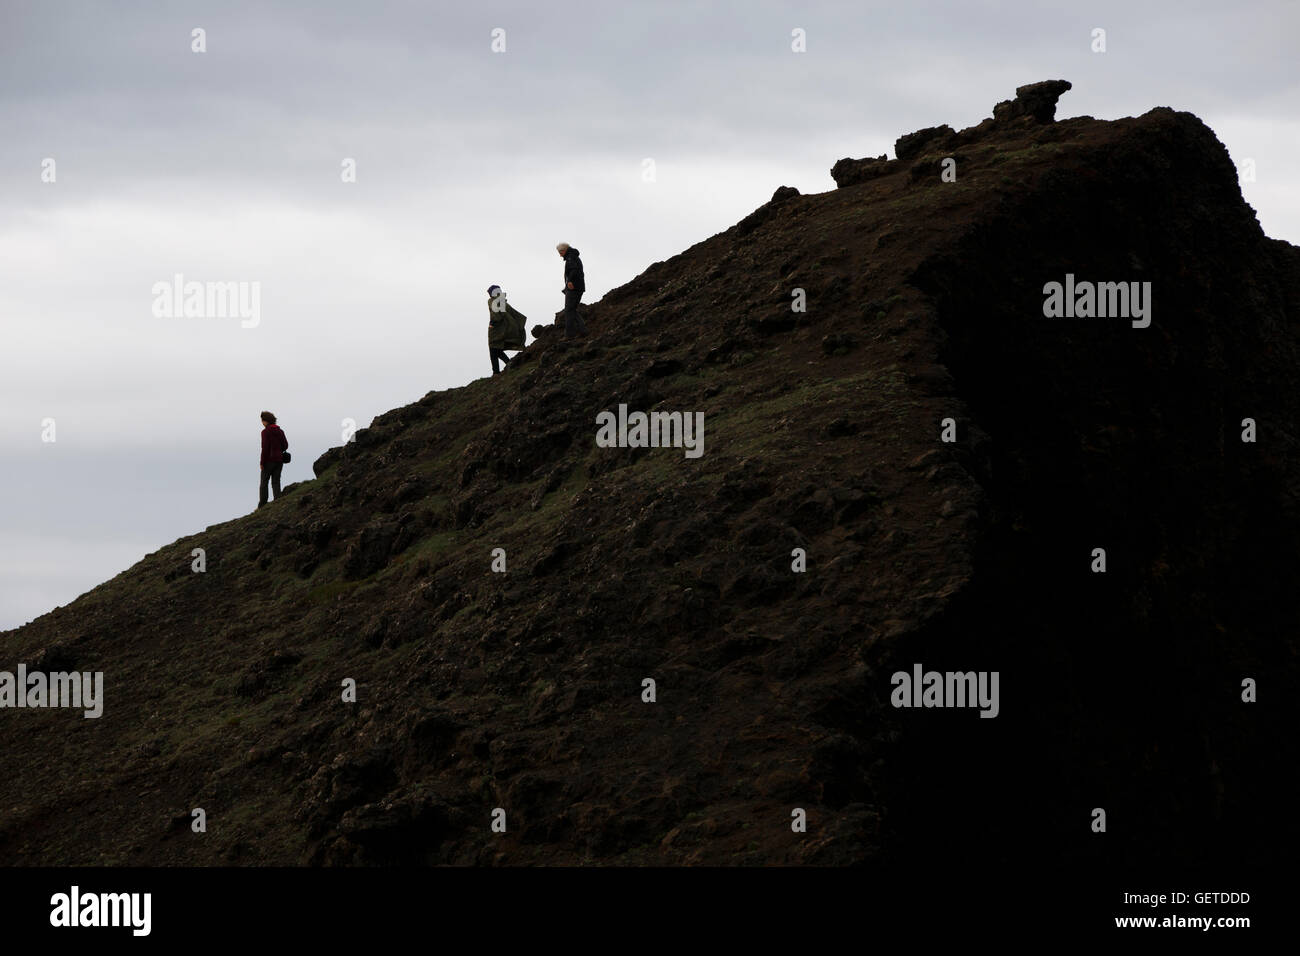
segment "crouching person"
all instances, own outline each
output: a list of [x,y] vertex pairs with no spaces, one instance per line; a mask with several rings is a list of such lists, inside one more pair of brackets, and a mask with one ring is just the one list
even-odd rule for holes
[[506,350],[520,351],[526,347],[526,317],[507,302],[506,295],[499,285],[493,285],[488,288],[489,323],[488,332],[490,357],[494,376],[500,372],[499,362],[509,368],[510,360],[506,354]]

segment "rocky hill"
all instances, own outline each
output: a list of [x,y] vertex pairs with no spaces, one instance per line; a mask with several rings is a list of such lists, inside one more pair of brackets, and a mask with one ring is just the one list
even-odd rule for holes
[[[1284,777],[1298,757],[1286,698],[1295,688],[1300,566],[1298,405],[1300,249],[1263,235],[1224,147],[1196,116],[1161,106],[1135,118],[1053,120],[1063,81],[1025,87],[972,129],[928,128],[899,139],[895,158],[840,160],[834,191],[810,196],[785,187],[740,223],[647,270],[584,310],[591,336],[572,346],[544,327],[513,369],[382,414],[267,508],[173,542],[72,603],[4,635],[2,669],[103,671],[104,716],[53,710],[0,710],[0,855],[16,864],[838,864],[916,860],[1128,865],[1269,862],[1297,835]],[[893,673],[923,669],[999,672],[999,713],[892,706]],[[619,408],[704,413],[704,450],[598,447],[596,417]],[[1148,319],[1045,316],[1045,284],[1149,281]],[[1258,703],[1242,702],[1244,679],[1258,681]],[[1094,808],[1107,811],[1106,833],[1092,832]],[[794,809],[807,811],[807,833],[791,829]],[[506,833],[491,831],[494,808],[506,811]],[[192,809],[205,810],[207,832],[193,832]]]

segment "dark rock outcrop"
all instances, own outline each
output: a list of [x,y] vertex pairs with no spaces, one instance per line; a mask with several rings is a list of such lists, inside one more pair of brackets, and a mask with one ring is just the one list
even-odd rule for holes
[[993,113],[994,119],[1000,122],[1007,122],[1026,117],[1038,123],[1050,123],[1054,121],[1057,102],[1062,95],[1072,88],[1072,83],[1064,80],[1049,80],[1017,87],[1015,100],[1002,101],[995,105]]
[[[1049,80],[1017,87],[1015,100],[1002,101],[995,105],[992,119],[957,133],[948,124],[924,128],[900,137],[895,142],[895,160],[891,161],[885,156],[860,159],[845,158],[836,162],[831,170],[832,177],[839,188],[862,184],[897,171],[902,163],[906,163],[934,150],[944,151],[984,140],[1001,128],[1018,122],[1025,123],[1050,124],[1054,121],[1057,100],[1073,86],[1068,80]],[[914,166],[910,168],[914,179],[924,179],[931,171],[923,166]]]
[[941,126],[925,128],[900,137],[895,143],[895,155],[898,160],[905,161],[920,156],[928,148],[944,148],[955,137],[955,132],[950,126],[942,125]]
[[875,179],[894,171],[896,163],[889,160],[883,153],[880,157],[860,159],[842,158],[831,167],[831,175],[838,188],[856,185]]

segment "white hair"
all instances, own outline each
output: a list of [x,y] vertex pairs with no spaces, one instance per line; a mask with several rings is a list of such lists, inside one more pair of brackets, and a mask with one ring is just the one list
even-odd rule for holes
[[566,252],[571,246],[566,242],[559,242],[556,247],[557,251],[562,252]]

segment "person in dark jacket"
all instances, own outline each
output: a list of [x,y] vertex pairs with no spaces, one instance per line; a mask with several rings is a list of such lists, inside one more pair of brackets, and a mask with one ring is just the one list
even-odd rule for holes
[[578,306],[585,289],[585,280],[583,267],[578,250],[567,243],[561,242],[556,246],[558,254],[565,260],[564,273],[565,286],[563,290],[565,298],[565,336],[570,339],[576,335],[585,335],[587,331],[583,320],[578,312]]
[[288,448],[287,438],[276,423],[276,416],[268,411],[262,411],[259,415],[264,427],[261,436],[260,485],[258,509],[268,504],[268,480],[276,499],[281,495],[281,474],[283,466],[283,454]]
[[518,351],[525,347],[526,325],[526,317],[507,302],[505,294],[499,285],[493,285],[488,288],[489,324],[488,336],[490,357],[494,375],[499,373],[498,361],[509,368],[510,360],[505,354],[507,349]]

